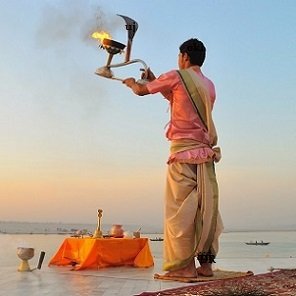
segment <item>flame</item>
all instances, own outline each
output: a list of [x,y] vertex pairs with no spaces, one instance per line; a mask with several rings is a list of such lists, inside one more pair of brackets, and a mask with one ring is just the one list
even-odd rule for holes
[[103,42],[104,39],[111,39],[111,36],[106,32],[102,31],[100,32],[96,32],[92,33],[91,37],[95,39],[99,39],[101,43],[102,42]]

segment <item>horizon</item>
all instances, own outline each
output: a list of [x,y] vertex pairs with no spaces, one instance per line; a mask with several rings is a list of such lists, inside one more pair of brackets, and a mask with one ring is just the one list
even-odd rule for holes
[[[51,225],[52,227],[61,226],[58,228],[65,228],[69,232],[71,231],[65,227],[78,226],[86,226],[90,227],[91,226],[95,229],[97,225],[96,223],[79,223],[71,222],[67,223],[59,222],[44,222],[40,221],[36,222],[30,221],[6,221],[0,220],[0,233],[3,233],[1,228],[1,224],[11,224],[12,227],[14,223],[15,224],[25,224],[29,225],[30,224],[42,226],[46,226]],[[268,228],[267,226],[262,228],[224,228],[223,233],[240,232],[285,232],[296,231],[296,222],[295,224],[283,225]],[[161,226],[158,228],[152,225],[144,225],[140,228],[146,230],[141,233],[151,234],[154,233],[158,233],[160,234],[164,232]],[[123,224],[123,229],[129,232],[135,230],[139,225],[127,224]],[[113,224],[107,223],[102,223],[102,230],[107,231],[111,228]],[[53,229],[49,230],[53,232]],[[40,233],[46,233],[45,231]],[[35,232],[30,232],[33,234]],[[53,234],[49,232],[48,234]],[[79,228],[80,230],[83,228]]]

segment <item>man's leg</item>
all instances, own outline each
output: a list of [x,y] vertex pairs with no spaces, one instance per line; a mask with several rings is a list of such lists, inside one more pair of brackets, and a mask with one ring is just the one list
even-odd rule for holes
[[200,228],[200,238],[198,242],[197,253],[197,258],[200,264],[200,268],[197,268],[197,274],[205,276],[213,276],[212,264],[218,251],[218,239],[223,229],[223,225],[218,208],[218,186],[213,163],[206,163],[198,166],[198,182],[200,194],[200,205],[201,213],[197,216],[202,218],[202,228]]
[[196,269],[198,275],[205,276],[210,277],[208,276],[213,276],[212,263],[215,263],[214,258],[215,260],[215,255],[214,255],[210,252],[206,253],[202,253],[198,254],[197,258],[201,266]]
[[195,244],[195,219],[198,205],[197,182],[197,165],[193,164],[172,163],[168,166],[165,208],[164,246],[164,270],[168,270],[167,276],[196,277],[196,271],[194,257],[190,258],[194,252]]

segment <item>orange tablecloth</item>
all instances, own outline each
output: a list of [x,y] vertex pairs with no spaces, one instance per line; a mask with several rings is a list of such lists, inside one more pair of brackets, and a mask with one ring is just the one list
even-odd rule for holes
[[147,238],[104,238],[100,239],[86,238],[66,238],[57,252],[50,261],[48,265],[56,265],[60,266],[67,265],[73,265],[75,270],[79,270],[89,268],[91,269],[112,266],[130,265],[137,267],[151,267],[154,263],[149,246],[149,242]]

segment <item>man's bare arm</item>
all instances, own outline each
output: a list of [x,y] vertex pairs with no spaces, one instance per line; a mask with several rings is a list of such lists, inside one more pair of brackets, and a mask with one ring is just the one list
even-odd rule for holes
[[136,82],[134,78],[128,78],[124,80],[123,83],[128,86],[128,87],[132,89],[132,90],[136,95],[143,96],[149,94],[149,92],[145,84],[141,84]]

